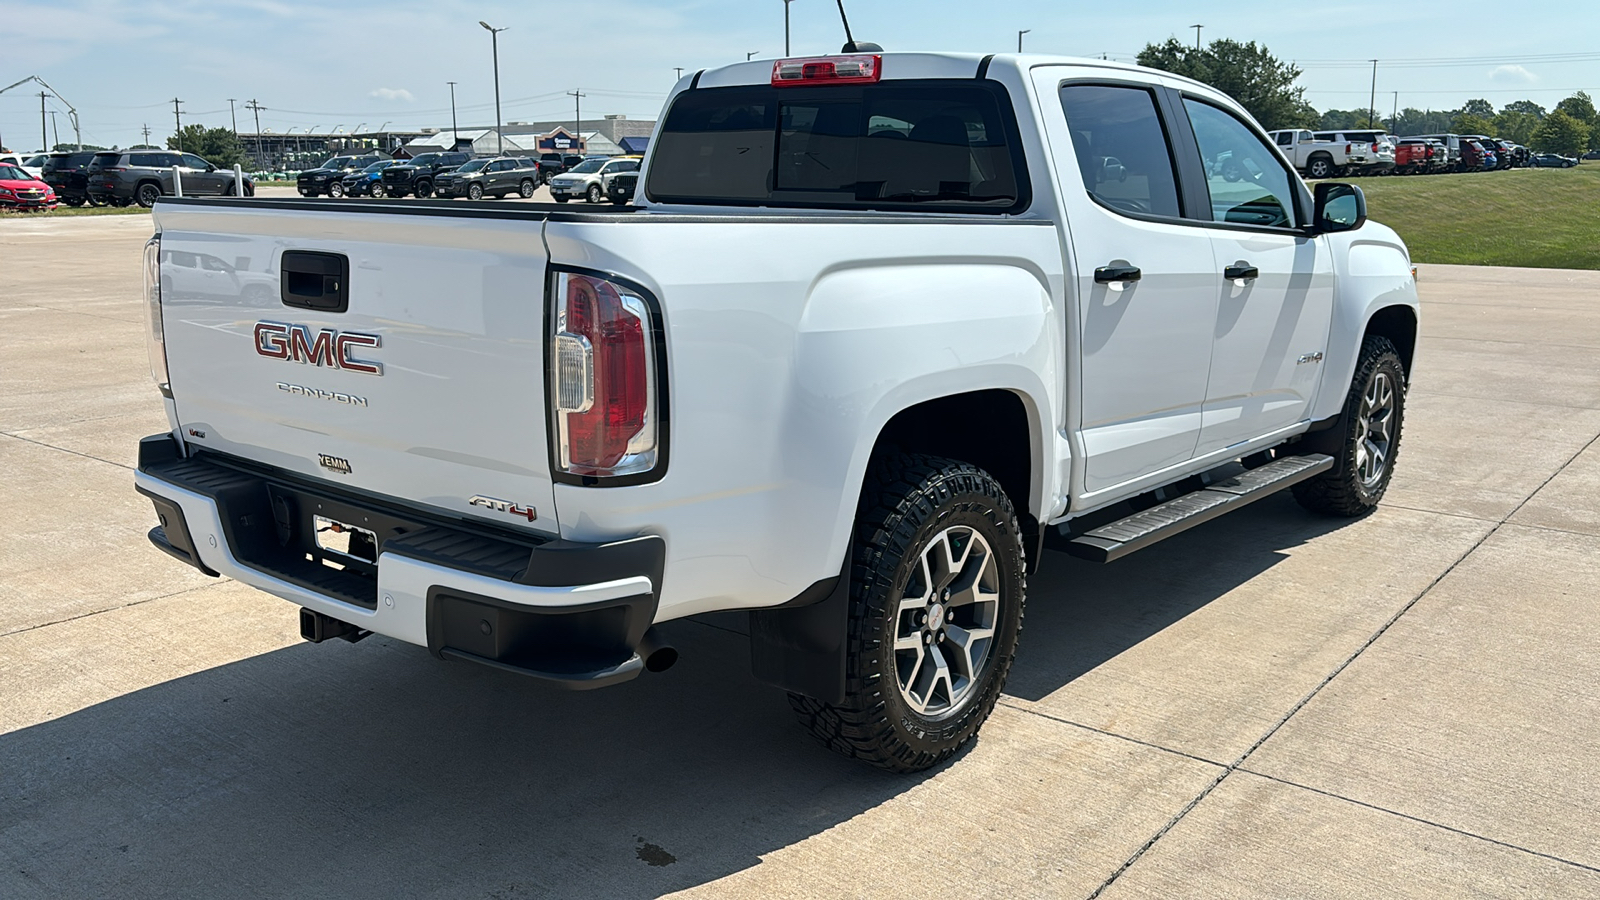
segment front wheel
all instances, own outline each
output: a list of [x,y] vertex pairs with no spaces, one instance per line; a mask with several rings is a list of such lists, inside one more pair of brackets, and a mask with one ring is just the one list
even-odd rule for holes
[[1404,366],[1391,340],[1381,336],[1369,336],[1364,342],[1340,420],[1327,432],[1313,435],[1302,444],[1326,451],[1335,457],[1335,466],[1323,475],[1291,486],[1296,500],[1307,509],[1324,514],[1348,517],[1361,515],[1376,507],[1387,490],[1399,451],[1404,414],[1406,384]]
[[481,200],[484,195],[484,190],[481,184],[473,183],[468,186],[467,193],[467,197],[472,200]]
[[587,188],[586,198],[587,202],[593,204],[597,204],[601,202],[604,197],[604,193],[600,184],[592,184]]
[[527,199],[533,197],[536,189],[536,185],[532,179],[523,179],[519,186],[519,194],[522,198]]
[[1008,674],[1019,638],[1026,591],[1024,555],[1017,518],[1009,499],[994,478],[973,465],[937,457],[893,453],[873,463],[865,485],[851,548],[850,593],[846,640],[846,681],[844,702],[835,705],[791,693],[790,702],[803,724],[830,749],[893,771],[914,772],[939,764],[972,739],[993,709]]
[[346,190],[342,183],[338,182],[334,182],[328,186],[328,193],[331,198],[342,198],[346,195]]
[[387,197],[387,191],[383,184],[379,183],[374,183],[370,189],[370,195],[376,199],[383,199]]
[[427,181],[422,181],[417,183],[415,190],[416,197],[419,199],[427,199],[433,194],[433,186],[431,182]]

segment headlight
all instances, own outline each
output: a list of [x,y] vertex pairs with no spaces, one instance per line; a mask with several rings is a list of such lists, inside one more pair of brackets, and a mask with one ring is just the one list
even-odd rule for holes
[[144,251],[144,289],[147,312],[147,347],[152,377],[164,391],[170,391],[168,371],[164,340],[164,328],[161,305],[161,292],[159,266],[160,256],[160,234],[158,233],[146,243]]
[[14,197],[15,193],[10,189],[4,188],[0,188],[0,196]]

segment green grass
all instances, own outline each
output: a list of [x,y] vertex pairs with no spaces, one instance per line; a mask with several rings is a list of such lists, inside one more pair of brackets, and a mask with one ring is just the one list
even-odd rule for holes
[[1590,160],[1570,169],[1518,169],[1492,172],[1352,179],[1366,194],[1370,218],[1394,228],[1407,243],[1415,262],[1426,263],[1585,269],[1600,269],[1600,165]]
[[46,217],[122,215],[149,214],[150,210],[134,205],[123,207],[92,207],[88,206],[76,207],[61,205],[57,209],[49,211],[30,211],[0,210],[0,218]]

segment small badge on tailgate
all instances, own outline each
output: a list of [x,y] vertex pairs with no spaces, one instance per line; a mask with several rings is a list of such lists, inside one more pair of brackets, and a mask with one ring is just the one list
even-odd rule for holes
[[535,521],[537,517],[536,509],[530,505],[525,507],[512,502],[479,495],[474,495],[468,499],[469,505],[478,506],[526,519],[530,522]]
[[337,473],[346,475],[351,474],[352,470],[350,462],[343,458],[319,453],[318,458],[321,466]]

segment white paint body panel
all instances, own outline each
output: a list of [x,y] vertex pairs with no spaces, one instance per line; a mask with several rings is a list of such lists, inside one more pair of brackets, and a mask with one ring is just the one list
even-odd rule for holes
[[[587,543],[659,534],[667,546],[657,619],[778,604],[839,573],[869,456],[884,425],[899,412],[928,400],[990,388],[1018,395],[1028,416],[1031,496],[1011,499],[1042,521],[1062,520],[1294,436],[1311,420],[1338,413],[1366,320],[1382,305],[1416,305],[1403,244],[1375,223],[1358,232],[1265,249],[1276,269],[1241,307],[1221,280],[1213,229],[1120,219],[1085,198],[1054,86],[1068,68],[1176,83],[1132,66],[1002,55],[988,69],[1014,99],[1033,201],[1023,216],[890,216],[794,210],[665,207],[640,195],[637,214],[513,220],[208,205],[157,207],[163,247],[269,263],[284,248],[345,252],[351,259],[351,313],[329,317],[212,292],[176,299],[166,310],[172,428],[183,440],[420,507]],[[548,470],[544,373],[544,291],[549,263],[598,270],[638,283],[661,302],[667,366],[669,464],[660,480],[628,487],[555,485]],[[211,568],[359,626],[423,644],[422,597],[434,568],[384,557],[376,613],[321,598],[239,566],[225,549],[200,548]],[[250,328],[259,318],[382,334],[382,378],[264,359],[253,352]],[[884,77],[972,77],[980,56],[887,53]],[[1309,352],[1325,337],[1322,381],[1294,372],[1266,391],[1256,381],[1286,377],[1275,353],[1287,333],[1288,351]],[[1093,282],[1093,268],[1122,258],[1145,268],[1145,282],[1115,298]],[[365,395],[369,406],[356,410],[275,390],[278,380]],[[535,523],[490,517],[466,500],[477,493],[537,507]],[[704,73],[700,86],[766,82],[770,60]],[[1308,276],[1319,295],[1288,319],[1270,308],[1276,294]],[[199,543],[221,533],[209,501],[178,496]],[[537,589],[514,602],[552,606],[575,602],[570,589]],[[1230,430],[1252,403],[1274,408],[1250,430]],[[339,477],[318,466],[319,452],[349,459],[353,474]],[[1212,366],[1214,341],[1239,361]],[[587,599],[623,588],[602,582]]]

